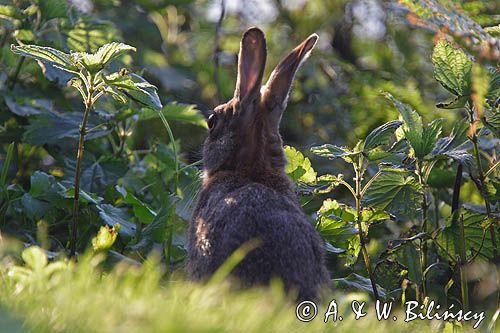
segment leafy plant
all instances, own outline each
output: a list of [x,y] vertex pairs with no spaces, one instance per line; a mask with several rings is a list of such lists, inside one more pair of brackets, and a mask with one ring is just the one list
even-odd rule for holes
[[129,51],[135,51],[134,47],[121,43],[108,43],[99,48],[96,53],[90,54],[83,52],[73,52],[69,54],[52,48],[33,45],[12,46],[12,51],[17,54],[35,59],[43,63],[47,63],[58,69],[65,71],[74,75],[69,84],[78,90],[82,97],[84,106],[83,118],[80,125],[74,184],[73,222],[71,226],[70,251],[70,256],[75,256],[76,251],[77,231],[79,216],[80,182],[81,170],[84,148],[85,136],[95,128],[87,129],[88,117],[94,110],[95,104],[102,95],[108,93],[121,102],[126,102],[129,98],[145,106],[159,110],[162,106],[156,91],[156,87],[150,84],[137,74],[130,73],[125,69],[109,74],[105,72],[109,63],[114,59]]

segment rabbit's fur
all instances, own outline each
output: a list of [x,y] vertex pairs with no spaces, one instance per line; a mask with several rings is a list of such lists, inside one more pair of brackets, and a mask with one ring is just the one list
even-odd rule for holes
[[229,257],[233,252],[250,241],[257,240],[256,244],[230,274],[245,285],[266,285],[274,277],[282,279],[287,290],[297,290],[299,299],[313,299],[317,297],[319,286],[327,283],[329,276],[324,264],[324,252],[322,240],[307,219],[301,208],[294,190],[294,186],[285,173],[286,160],[279,131],[279,123],[284,110],[294,76],[301,63],[309,54],[319,37],[312,35],[293,50],[274,70],[267,84],[261,88],[267,52],[264,34],[257,28],[251,28],[244,33],[240,47],[237,82],[233,99],[215,109],[212,117],[209,121],[209,135],[204,144],[203,154],[204,174],[202,187],[189,229],[188,260],[188,271],[192,279],[200,280],[210,277]]

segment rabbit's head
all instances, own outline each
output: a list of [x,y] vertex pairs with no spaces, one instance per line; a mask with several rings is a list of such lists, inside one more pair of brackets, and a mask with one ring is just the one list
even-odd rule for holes
[[286,162],[279,132],[279,125],[288,97],[295,74],[303,60],[307,58],[319,38],[316,34],[310,36],[288,54],[277,66],[271,74],[267,83],[262,87],[262,82],[267,55],[266,42],[263,32],[257,28],[251,28],[244,33],[241,41],[238,62],[238,73],[234,95],[232,99],[226,103],[216,107],[208,120],[209,134],[204,144],[203,153],[203,159],[205,175],[209,177],[220,171],[238,171],[250,177],[267,173],[282,172]]

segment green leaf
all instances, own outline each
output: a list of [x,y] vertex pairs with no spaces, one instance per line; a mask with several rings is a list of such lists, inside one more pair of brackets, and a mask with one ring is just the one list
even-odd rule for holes
[[422,188],[414,174],[403,170],[397,172],[390,169],[385,169],[383,173],[378,177],[374,181],[368,189],[363,199],[364,206],[378,208],[389,212],[397,216],[398,219],[402,220],[408,217],[411,218],[415,216],[422,202]]
[[393,102],[400,114],[404,122],[403,131],[404,135],[417,155],[417,151],[421,152],[422,142],[422,137],[424,130],[421,118],[419,114],[408,105],[403,103],[396,99],[389,93],[383,92],[382,94],[388,99]]
[[[493,259],[493,247],[490,235],[487,229],[489,222],[487,216],[464,209],[460,209],[448,218],[446,225],[442,230],[438,238],[439,243],[450,256],[455,257],[459,254],[459,250],[461,241],[460,236],[460,230],[461,216],[463,216],[465,247],[467,256],[470,257],[476,254],[479,249],[480,251],[479,255],[488,259]],[[500,233],[496,232],[497,244],[500,242]],[[484,242],[481,249],[481,247],[484,232],[485,233]]]
[[485,31],[491,35],[493,37],[500,38],[500,24],[496,26],[486,27],[484,28],[484,32]]
[[[64,113],[48,112],[36,116],[30,119],[30,123],[26,128],[24,135],[24,140],[31,144],[41,146],[45,144],[63,143],[69,139],[77,140],[79,137],[79,127],[83,117],[82,113],[73,112],[69,113]],[[91,140],[108,134],[108,131],[104,129],[97,129],[87,134],[85,138],[87,140]],[[97,126],[101,121],[94,115],[90,115],[87,125],[87,128],[91,128]],[[52,130],[47,131],[48,127]]]
[[334,145],[328,144],[323,145],[314,147],[311,148],[311,152],[319,156],[326,157],[330,159],[341,158],[350,163],[354,163],[362,152],[360,151],[352,151],[348,148],[344,147],[339,147]]
[[289,146],[284,147],[286,157],[288,162],[285,168],[285,171],[290,178],[295,182],[300,181],[306,183],[311,183],[315,182],[317,174],[312,167],[310,160],[306,157],[299,151],[294,148]]
[[39,1],[40,9],[44,20],[47,21],[54,18],[65,18],[67,15],[68,5],[68,1],[64,0],[43,0]]
[[122,196],[124,202],[128,204],[132,205],[133,211],[134,211],[134,215],[140,223],[147,224],[151,223],[156,215],[156,213],[145,203],[140,200],[132,194],[127,191],[124,187],[117,185],[115,188]]
[[370,208],[364,208],[362,211],[361,220],[362,222],[367,224],[369,225],[376,224],[389,220],[393,219],[393,217],[388,213],[384,211]]
[[105,251],[111,248],[116,240],[118,234],[120,229],[120,224],[116,223],[113,227],[109,227],[108,225],[102,226],[100,228],[97,235],[92,240],[92,244],[94,251]]
[[179,200],[176,196],[169,196],[167,202],[162,207],[151,223],[146,226],[141,232],[139,239],[139,241],[135,244],[128,247],[134,251],[141,251],[144,253],[148,253],[154,243],[161,243],[165,241],[167,234],[167,229],[172,222],[175,213],[176,205]]
[[31,30],[25,29],[19,29],[14,31],[13,35],[17,40],[25,42],[33,42],[35,39],[36,38],[34,34]]
[[0,5],[0,19],[5,19],[11,21],[20,20],[24,19],[21,12],[17,7],[8,5]]
[[118,33],[116,29],[111,22],[100,20],[92,20],[84,18],[81,18],[71,29],[67,31],[67,37],[66,41],[69,49],[82,52],[93,52],[97,51],[99,47],[105,44],[117,39]]
[[32,246],[25,249],[22,253],[22,257],[27,266],[34,271],[38,272],[42,271],[42,269],[46,267],[48,263],[48,259],[46,254],[44,250],[37,246]]
[[346,258],[346,263],[350,265],[354,264],[359,254],[360,248],[360,243],[358,231],[355,222],[356,211],[351,207],[340,204],[335,200],[327,199],[323,203],[317,214],[318,216],[316,228],[322,237],[335,248],[339,248],[345,250],[344,255]]
[[[351,289],[351,290],[367,292],[373,294],[373,291],[371,283],[369,279],[354,273],[352,273],[344,278],[332,279],[334,286],[339,289]],[[380,297],[384,299],[386,298],[386,291],[381,287],[377,284],[377,290]]]
[[45,99],[39,99],[25,98],[18,96],[9,96],[4,96],[5,103],[11,112],[19,116],[25,117],[29,116],[36,115],[46,112],[50,112],[53,107],[52,101]]
[[91,54],[84,52],[76,52],[71,54],[74,61],[80,64],[87,69],[90,73],[94,74],[98,72],[103,69],[110,61],[122,55],[127,52],[132,51],[137,51],[134,47],[123,43],[113,42],[104,45],[99,48],[96,53]]
[[[103,198],[93,193],[89,193],[81,189],[80,190],[80,195],[79,199],[81,203],[87,203],[98,204],[103,201]],[[63,186],[60,183],[61,189],[61,195],[65,198],[72,199],[74,198],[75,188],[73,187],[67,188]]]
[[427,125],[423,130],[421,144],[415,149],[415,153],[418,158],[422,158],[431,152],[435,147],[437,141],[442,131],[442,119],[436,119]]
[[11,50],[16,54],[35,59],[44,62],[52,63],[56,67],[60,69],[65,71],[72,72],[78,70],[77,64],[75,63],[70,55],[50,47],[45,47],[34,45],[25,45],[19,46],[11,45]]
[[158,96],[156,87],[148,82],[140,76],[135,74],[127,74],[123,72],[119,73],[114,73],[105,77],[104,76],[104,81],[109,85],[138,103],[155,110],[161,110],[163,106]]
[[431,151],[430,156],[434,158],[450,158],[463,164],[467,166],[472,167],[473,161],[473,157],[467,151],[466,143],[468,143],[467,132],[469,125],[463,120],[454,125],[451,133],[449,137],[440,138],[437,142],[434,149]]
[[[191,124],[199,126],[204,128],[208,128],[205,118],[201,112],[197,110],[195,105],[181,104],[175,102],[167,104],[163,107],[161,111],[167,121],[177,121]],[[156,118],[158,117],[158,113],[153,110],[144,110],[139,117],[140,120],[146,120]]]
[[437,108],[446,109],[456,109],[465,107],[466,104],[469,99],[469,96],[456,96],[450,100],[445,102],[441,102],[437,104],[436,105]]
[[129,221],[130,217],[126,213],[125,211],[119,208],[113,206],[109,204],[98,204],[97,208],[99,212],[99,215],[104,222],[111,226],[114,226],[119,223],[120,227],[119,234],[126,237],[131,238],[136,234],[136,228],[135,224]]
[[471,74],[472,62],[462,50],[454,48],[449,42],[443,39],[438,42],[434,48],[432,59],[434,66],[434,73],[436,80],[440,82],[448,91],[458,96],[466,96],[471,94]]
[[380,126],[376,128],[371,132],[367,136],[364,143],[364,150],[367,151],[372,149],[380,145],[388,144],[390,138],[394,133],[396,129],[402,125],[402,121],[394,120],[396,121],[391,121]]

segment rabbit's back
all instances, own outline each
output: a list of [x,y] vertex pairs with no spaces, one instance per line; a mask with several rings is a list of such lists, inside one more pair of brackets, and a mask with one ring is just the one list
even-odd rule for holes
[[250,252],[232,273],[243,283],[249,285],[267,284],[272,278],[277,277],[282,279],[287,289],[298,289],[300,299],[314,298],[319,285],[326,282],[328,276],[323,261],[323,248],[321,239],[307,220],[287,179],[277,182],[285,185],[276,189],[257,182],[249,182],[226,175],[219,182],[215,181],[202,190],[190,229],[189,242],[189,274],[196,279],[202,279],[208,277],[224,263],[231,254],[246,242],[255,239],[260,241],[259,246]]

